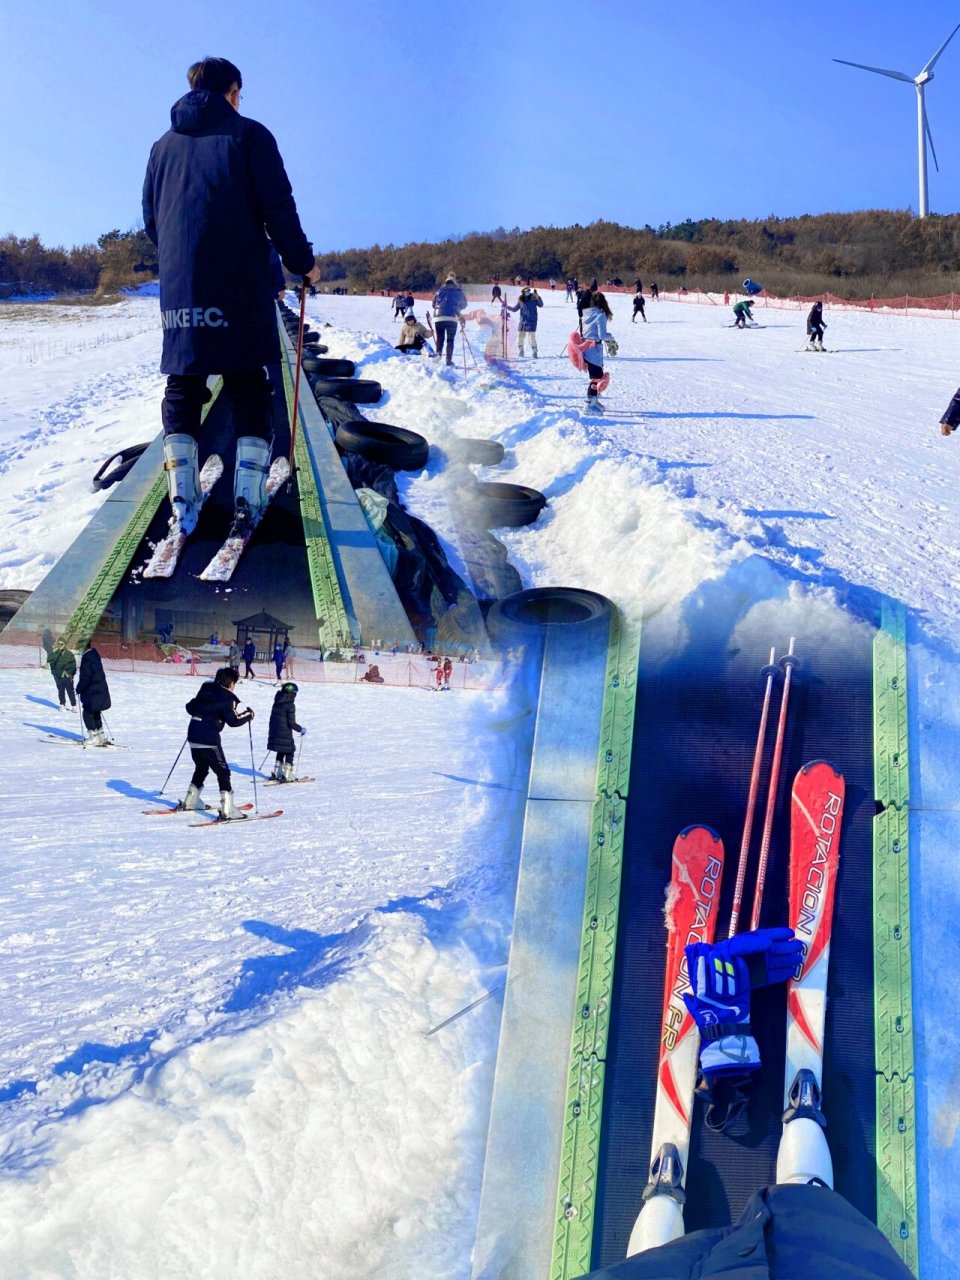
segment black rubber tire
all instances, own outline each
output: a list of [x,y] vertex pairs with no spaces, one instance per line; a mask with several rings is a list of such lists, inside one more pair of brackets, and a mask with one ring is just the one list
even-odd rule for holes
[[[318,332],[308,327],[304,329],[304,343],[316,341],[321,337]],[[297,326],[299,323],[297,320]]]
[[598,593],[576,588],[546,587],[522,591],[494,603],[487,615],[487,630],[492,640],[509,642],[523,632],[542,632],[545,628],[585,629],[595,625],[602,636],[604,626],[608,627],[615,608],[611,601]]
[[0,630],[2,630],[32,594],[31,590],[15,589],[0,590]]
[[378,381],[358,379],[340,379],[324,377],[311,378],[311,384],[316,396],[330,396],[356,404],[377,404],[382,398],[382,388]]
[[338,378],[350,378],[354,377],[356,370],[354,362],[349,360],[325,358],[319,355],[312,353],[304,355],[302,363],[305,372],[320,376]]
[[425,438],[413,431],[386,424],[365,421],[339,425],[335,430],[335,444],[341,452],[357,454],[372,462],[391,467],[395,471],[421,471],[426,466],[429,447]]
[[[93,476],[92,486],[94,491],[105,490],[126,476],[139,458],[149,446],[150,441],[120,450],[109,456]],[[113,470],[109,470],[112,463],[117,463]]]
[[451,443],[447,451],[453,460],[467,464],[494,466],[503,461],[505,450],[500,442],[483,438],[460,438]]
[[535,489],[520,485],[501,483],[479,483],[472,489],[465,491],[463,497],[469,513],[481,519],[487,528],[510,527],[520,527],[533,523],[547,504],[545,496]]
[[329,349],[327,345],[320,342],[311,341],[304,344],[304,351],[317,356],[326,354]]

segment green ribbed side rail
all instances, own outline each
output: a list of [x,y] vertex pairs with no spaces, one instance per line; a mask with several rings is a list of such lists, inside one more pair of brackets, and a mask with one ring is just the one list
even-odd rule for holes
[[[161,470],[151,488],[139,504],[85,593],[84,597],[68,621],[63,633],[71,647],[83,647],[93,634],[130,565],[140,543],[144,537],[167,492],[165,473]],[[222,379],[218,378],[211,391],[211,397],[202,410],[201,423],[205,420],[222,388]]]
[[574,1029],[572,1038],[562,1146],[551,1280],[568,1280],[589,1270],[592,1252],[606,1056],[616,944],[623,851],[624,819],[631,761],[640,635],[640,630],[617,615],[611,624],[597,778],[597,795],[593,812]]
[[916,1153],[909,875],[909,789],[905,612],[898,603],[885,601],[873,653],[875,786],[876,799],[883,808],[874,819],[874,955],[877,1146],[877,1221],[899,1254],[916,1275],[918,1265]]
[[[351,628],[332,554],[314,464],[306,441],[302,420],[298,422],[294,450],[294,460],[312,593],[321,641],[327,644],[340,644],[340,638],[359,640],[356,627]],[[288,359],[282,359],[282,366],[288,413],[293,413],[293,376]],[[312,394],[311,388],[301,383],[301,394]]]

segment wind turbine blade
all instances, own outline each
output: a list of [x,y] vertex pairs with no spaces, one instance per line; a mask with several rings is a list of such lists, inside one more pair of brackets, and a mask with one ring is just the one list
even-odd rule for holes
[[936,170],[939,172],[939,168],[931,131],[928,120],[924,103],[923,112],[923,121],[925,133],[932,153]]
[[919,74],[922,75],[926,72],[931,71],[935,64],[950,42],[960,28],[959,23],[931,58],[925,65]]
[[833,61],[893,78],[913,84],[914,78],[900,72],[868,66],[867,65],[834,58]]

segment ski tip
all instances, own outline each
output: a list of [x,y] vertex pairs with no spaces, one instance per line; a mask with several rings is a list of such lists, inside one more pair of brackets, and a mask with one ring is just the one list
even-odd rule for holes
[[822,758],[818,758],[805,763],[798,771],[798,776],[804,776],[816,768],[821,766],[830,769],[836,778],[842,778],[843,776],[840,770],[831,762]]
[[720,836],[714,829],[705,824],[693,824],[680,831],[677,838],[679,840],[687,840],[695,833],[706,832],[712,840],[716,843],[720,842]]

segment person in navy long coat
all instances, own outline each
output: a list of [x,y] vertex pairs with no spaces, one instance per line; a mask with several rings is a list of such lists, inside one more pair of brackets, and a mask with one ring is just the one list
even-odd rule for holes
[[173,104],[170,130],[152,146],[143,187],[143,216],[146,233],[158,248],[163,345],[161,370],[168,378],[161,411],[173,531],[193,532],[200,502],[197,444],[209,375],[222,373],[238,436],[234,497],[240,525],[255,524],[263,510],[272,444],[272,389],[264,366],[280,361],[280,349],[274,302],[277,290],[271,263],[271,242],[289,272],[314,282],[319,276],[311,244],[303,232],[289,181],[275,139],[264,126],[239,114],[242,80],[239,68],[224,58],[207,58],[188,69],[190,92]]
[[102,713],[110,709],[111,701],[109,690],[101,658],[96,648],[89,645],[82,654],[76,688],[76,692],[81,704],[83,722],[91,737],[91,744],[95,746],[109,746],[110,742],[102,722]]
[[272,776],[276,781],[289,782],[294,780],[295,745],[293,736],[294,732],[303,735],[306,730],[297,722],[295,703],[298,687],[294,681],[286,681],[276,693],[270,717],[268,736],[268,751],[275,751],[277,755],[274,771]]

